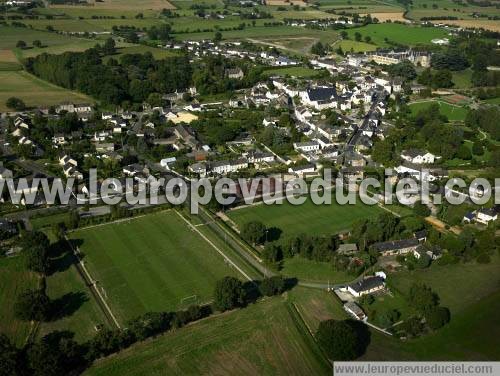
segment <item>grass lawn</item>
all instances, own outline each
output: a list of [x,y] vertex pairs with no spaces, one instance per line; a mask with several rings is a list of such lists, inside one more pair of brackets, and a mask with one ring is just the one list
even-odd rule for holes
[[354,40],[354,35],[357,31],[362,35],[362,39],[366,36],[370,36],[373,42],[379,46],[390,46],[384,39],[386,38],[390,41],[411,46],[419,44],[430,44],[432,39],[445,37],[449,34],[442,29],[430,27],[417,27],[394,23],[383,23],[381,24],[370,24],[362,27],[347,29],[350,38]]
[[115,375],[204,374],[272,375],[283,374],[310,375],[331,375],[331,369],[324,359],[298,316],[280,296],[262,301],[240,310],[231,312],[207,319],[149,341],[136,345],[113,356],[95,363],[85,374],[111,376]]
[[[461,361],[497,361],[500,357],[500,328],[497,324],[500,307],[500,291],[497,291],[487,296],[477,298],[475,302],[452,316],[451,322],[436,332],[418,339],[405,342],[381,334],[372,330],[371,342],[366,353],[360,360],[429,360],[450,361],[454,360]],[[455,289],[457,295],[461,294],[458,284]]]
[[260,204],[229,211],[227,214],[239,227],[248,222],[254,220],[260,221],[265,224],[268,228],[275,227],[282,231],[280,238],[300,233],[306,233],[318,235],[328,235],[337,233],[341,231],[348,230],[356,220],[363,218],[372,217],[383,212],[378,206],[369,206],[364,204],[358,199],[356,205],[338,205],[332,197],[332,205],[316,205],[308,198],[303,205],[295,206],[285,201],[280,205],[273,204],[273,205]]
[[350,52],[350,51],[358,53],[359,52],[363,52],[372,51],[376,50],[377,46],[375,45],[363,42],[358,42],[353,40],[349,40],[345,39],[347,40],[342,40],[334,44],[334,48],[336,48],[341,47],[344,52]]
[[51,227],[51,226],[56,224],[62,222],[66,223],[69,219],[69,213],[65,212],[61,213],[59,213],[47,216],[44,216],[30,219],[30,222],[33,228],[33,229],[37,230],[41,229],[45,227]]
[[321,72],[310,68],[302,67],[286,67],[284,68],[273,68],[267,69],[263,72],[263,76],[267,77],[274,76],[291,76],[309,78],[317,75]]
[[500,97],[496,97],[498,98],[492,98],[484,100],[485,103],[492,104],[500,105]]
[[14,305],[17,295],[28,289],[33,289],[37,287],[37,283],[38,277],[33,273],[28,271],[25,266],[23,258],[21,256],[17,257],[0,259],[0,318],[0,333],[6,334],[10,340],[20,346],[24,345],[30,331],[30,323],[19,320],[15,318],[14,309]]
[[451,121],[464,121],[468,111],[466,108],[449,104],[442,101],[437,101],[429,100],[431,101],[426,101],[409,104],[412,114],[416,115],[420,111],[428,108],[431,103],[434,102],[438,103],[440,107],[440,113],[445,116]]
[[454,84],[454,87],[458,89],[462,89],[471,88],[472,86],[471,80],[472,74],[472,70],[468,69],[466,70],[456,72],[452,72],[452,80]]
[[[255,27],[249,27],[243,30],[222,31],[223,39],[230,40],[238,40],[250,38],[264,39],[275,38],[300,37],[312,37],[327,43],[331,43],[338,37],[338,33],[333,30],[321,31],[323,30],[312,30],[289,26],[277,26],[273,27],[257,26]],[[180,33],[174,35],[177,40],[194,40],[209,39],[214,38],[215,30],[212,32]]]
[[[168,57],[175,56],[179,55],[177,53],[172,51],[143,45],[131,45],[133,46],[124,47],[117,49],[118,57],[124,55],[127,54],[143,54],[147,52],[151,53],[155,59],[162,59]],[[114,58],[117,57],[115,54]]]
[[54,46],[73,43],[77,43],[81,41],[87,41],[87,40],[79,38],[61,35],[56,33],[49,32],[20,27],[0,26],[0,35],[2,36],[0,39],[0,49],[11,49],[15,48],[18,41],[21,40],[26,42],[27,46],[32,46],[32,42],[35,40],[40,40],[44,46]]
[[13,97],[17,97],[23,100],[30,107],[54,105],[58,104],[64,101],[85,102],[93,102],[92,99],[82,94],[59,87],[37,78],[24,71],[0,71],[0,81],[3,85],[0,85],[0,111],[4,111],[8,110],[5,104],[8,98]]
[[309,288],[297,286],[287,294],[290,300],[294,304],[305,323],[311,332],[315,333],[321,321],[331,319],[335,319],[339,320],[347,318],[347,314],[342,307],[339,301],[332,292],[328,292],[325,290]]
[[52,54],[61,54],[65,52],[82,52],[93,47],[100,42],[96,40],[91,40],[72,38],[74,39],[69,41],[65,44],[60,44],[39,48],[33,48],[22,50],[17,49],[16,52],[20,58],[24,58],[33,57],[37,56],[43,53]]
[[[69,330],[75,333],[75,340],[83,342],[95,335],[95,326],[101,324],[107,327],[107,321],[90,292],[83,279],[79,274],[74,264],[76,260],[72,252],[68,247],[64,247],[58,252],[58,256],[52,259],[52,264],[55,270],[54,273],[47,277],[47,293],[52,301],[57,307],[58,316],[49,322],[42,323],[39,329],[38,336],[41,337],[53,331],[60,330]],[[52,238],[50,230],[46,230],[47,234]]]
[[211,301],[215,281],[227,275],[232,275],[242,278],[237,272],[224,263],[223,258],[202,238],[191,230],[175,212],[169,211],[135,218],[127,221],[79,230],[71,234],[71,238],[83,241],[80,248],[84,255],[84,261],[90,272],[104,290],[114,312],[122,323],[127,320],[149,311],[174,310],[179,308],[182,299],[196,295],[199,303]]
[[299,279],[302,281],[314,281],[325,282],[329,281],[332,283],[342,283],[354,279],[354,276],[353,276],[341,271],[336,271],[330,263],[311,260],[298,256],[293,258],[284,260],[280,272],[287,277],[294,277]]
[[484,264],[472,263],[440,266],[434,263],[429,269],[410,271],[403,271],[390,274],[388,278],[391,288],[394,286],[401,293],[406,294],[414,282],[422,282],[429,286],[439,295],[442,305],[448,307],[453,315],[468,306],[474,304],[481,298],[489,294],[499,288],[500,284],[500,257],[496,255],[490,264]]

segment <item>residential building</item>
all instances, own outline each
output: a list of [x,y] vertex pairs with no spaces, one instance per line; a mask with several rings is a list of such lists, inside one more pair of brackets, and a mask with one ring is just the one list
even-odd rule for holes
[[381,291],[385,288],[385,281],[383,277],[377,276],[369,276],[371,277],[366,277],[360,281],[351,284],[347,286],[347,291],[355,297],[359,297]]
[[401,157],[405,160],[411,163],[416,164],[431,164],[435,162],[436,157],[434,154],[417,149],[407,149],[409,150],[405,150],[401,153]]
[[379,252],[382,256],[390,256],[395,255],[406,254],[413,251],[418,247],[420,243],[418,239],[414,238],[406,239],[391,241],[381,242],[373,244],[372,247],[375,251]]

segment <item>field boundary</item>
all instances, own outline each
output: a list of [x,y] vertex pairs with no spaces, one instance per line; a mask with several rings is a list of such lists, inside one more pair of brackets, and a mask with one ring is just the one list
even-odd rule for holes
[[111,324],[116,326],[120,330],[121,326],[116,317],[113,313],[110,307],[107,303],[97,287],[95,281],[85,266],[79,255],[80,251],[78,247],[75,249],[67,237],[65,235],[65,239],[71,248],[76,259],[74,264],[79,274],[83,278],[84,282],[91,292],[105,316]]
[[175,211],[178,216],[185,222],[192,231],[194,231],[216,250],[224,259],[224,260],[230,264],[241,274],[249,281],[253,281],[254,280],[250,277],[237,265],[222,251],[209,239],[203,234],[181,214],[177,211]]

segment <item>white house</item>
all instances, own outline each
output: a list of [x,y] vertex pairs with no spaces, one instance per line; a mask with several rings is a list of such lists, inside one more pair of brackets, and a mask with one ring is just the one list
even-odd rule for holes
[[77,161],[72,158],[71,157],[67,155],[64,155],[59,158],[59,164],[63,166],[69,164],[70,164],[76,167],[78,165]]
[[305,91],[300,93],[301,99],[304,104],[311,106],[318,110],[329,108],[337,108],[337,95],[335,87],[316,87],[314,88],[310,88]]
[[482,224],[488,225],[490,222],[495,221],[498,219],[498,211],[493,208],[484,208],[486,209],[481,209],[477,211],[476,216],[476,221]]
[[309,142],[304,142],[294,143],[293,145],[295,150],[306,152],[316,151],[320,149],[320,146],[318,142],[314,141],[307,141]]
[[307,122],[313,115],[311,111],[308,108],[304,107],[296,107],[295,110],[295,115],[297,118],[299,120],[303,122]]
[[225,161],[217,161],[210,163],[209,168],[215,173],[222,175],[233,172],[235,172],[241,169],[248,168],[248,161],[242,158],[237,160]]
[[298,177],[305,177],[316,173],[316,166],[313,164],[306,164],[306,165],[290,167],[288,170],[289,173],[293,173],[294,174]]
[[436,157],[434,154],[420,150],[416,149],[410,149],[403,151],[401,154],[401,158],[411,163],[418,164],[431,164],[435,162]]

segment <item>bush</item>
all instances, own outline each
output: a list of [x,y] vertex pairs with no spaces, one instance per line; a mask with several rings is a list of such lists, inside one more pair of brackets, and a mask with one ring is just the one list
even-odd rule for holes
[[261,244],[265,240],[266,228],[264,224],[258,221],[251,221],[244,224],[242,228],[241,233],[242,238],[252,244]]
[[274,276],[273,277],[267,278],[262,281],[259,287],[259,289],[262,295],[267,296],[280,295],[285,289],[285,282],[282,276]]
[[431,210],[429,209],[427,205],[423,204],[421,201],[417,201],[414,205],[413,210],[416,215],[422,217],[426,217],[430,215],[431,214]]
[[478,263],[485,264],[489,264],[491,261],[491,259],[489,255],[484,253],[478,256],[476,260],[477,260]]
[[16,97],[9,97],[6,102],[6,106],[11,109],[18,111],[22,111],[26,109],[26,106],[24,102],[20,99]]
[[436,330],[440,328],[446,324],[450,321],[450,313],[448,309],[444,307],[436,307],[425,314],[426,323],[431,329]]

